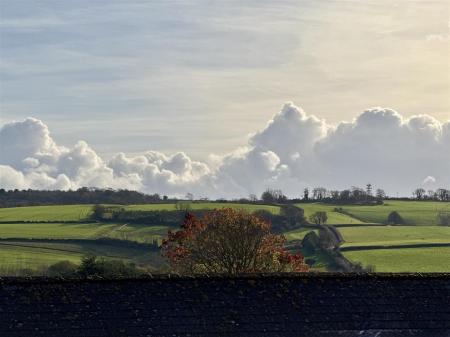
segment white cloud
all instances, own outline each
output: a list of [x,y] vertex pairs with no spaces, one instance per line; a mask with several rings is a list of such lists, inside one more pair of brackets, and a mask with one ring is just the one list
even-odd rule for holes
[[431,176],[428,176],[423,180],[422,185],[427,186],[434,185],[436,183],[436,179],[435,178]]
[[22,162],[28,158],[33,158],[38,161],[37,157],[56,156],[59,154],[59,150],[51,137],[47,126],[42,121],[30,117],[21,122],[14,122],[5,124],[1,129],[0,134],[0,145],[1,163],[6,164],[18,169],[22,169],[28,163]]
[[170,156],[153,150],[140,155],[130,156],[123,153],[116,154],[108,161],[103,160],[86,142],[80,141],[70,148],[59,146],[54,142],[46,125],[38,119],[28,118],[22,121],[4,124],[0,131],[0,188],[66,189],[90,186],[134,189],[150,193],[181,195],[191,192],[198,196],[223,197],[237,197],[255,193],[260,194],[266,187],[279,187],[289,195],[298,196],[303,188],[321,185],[331,188],[343,188],[370,182],[392,193],[398,192],[408,196],[412,189],[421,185],[450,187],[450,122],[443,123],[428,115],[422,115],[405,118],[394,110],[379,108],[368,109],[350,122],[343,122],[332,126],[288,102],[269,122],[266,127],[250,137],[248,144],[225,156],[211,155],[213,165],[194,160],[181,151]]
[[256,148],[273,151],[284,161],[288,161],[293,158],[295,160],[311,152],[315,143],[326,135],[327,127],[324,121],[314,116],[307,116],[305,112],[291,103],[286,103],[280,112],[276,114],[273,118],[267,125],[265,129],[257,133],[251,138],[249,143]]

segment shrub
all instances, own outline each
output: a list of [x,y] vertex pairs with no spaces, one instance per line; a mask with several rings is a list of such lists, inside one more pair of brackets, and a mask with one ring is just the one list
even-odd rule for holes
[[319,249],[319,236],[313,231],[309,231],[304,237],[302,241],[302,245],[305,249],[309,251],[314,252]]
[[56,263],[48,267],[47,271],[47,275],[51,277],[67,277],[74,276],[76,275],[78,266],[70,261],[65,260]]
[[330,226],[324,226],[319,229],[319,246],[326,250],[331,250],[337,248],[343,241],[343,240],[340,234],[334,227]]
[[274,233],[280,233],[294,229],[299,227],[305,223],[304,210],[292,205],[283,205],[280,210],[280,215],[275,214],[263,209],[257,210],[252,213],[255,216],[269,223],[273,226],[271,228]]
[[403,218],[400,215],[397,211],[393,211],[388,215],[387,222],[389,224],[403,224],[404,222]]
[[137,276],[144,273],[144,271],[138,268],[132,263],[126,263],[121,260],[107,260],[103,258],[99,258],[96,256],[87,256],[82,259],[81,264],[77,271],[78,275],[85,277],[94,276],[110,278],[125,277],[132,277]]
[[283,205],[280,210],[280,216],[285,217],[287,221],[293,225],[299,225],[304,223],[305,222],[304,211],[303,209],[292,205]]
[[102,205],[98,204],[97,204],[93,206],[91,218],[94,220],[103,220],[105,216],[106,211],[106,207]]
[[317,225],[322,225],[326,223],[328,219],[327,214],[326,212],[321,211],[313,213],[309,217],[309,221]]
[[259,209],[253,212],[254,217],[255,216],[262,219],[267,222],[273,222],[274,215],[269,211],[264,209]]

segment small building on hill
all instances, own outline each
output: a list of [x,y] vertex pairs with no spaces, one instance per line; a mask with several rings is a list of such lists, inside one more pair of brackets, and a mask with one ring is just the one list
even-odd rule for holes
[[405,337],[409,336],[432,337],[450,337],[450,275],[417,275],[285,274],[274,275],[246,275],[238,277],[204,277],[188,278],[171,275],[118,280],[60,280],[39,278],[35,279],[0,279],[0,336],[10,337],[29,336],[64,337],[161,336],[228,336],[357,337]]

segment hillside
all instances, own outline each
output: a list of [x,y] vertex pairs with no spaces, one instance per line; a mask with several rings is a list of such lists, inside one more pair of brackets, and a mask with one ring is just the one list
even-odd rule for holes
[[[91,217],[93,205],[65,205],[0,208],[0,274],[13,274],[22,269],[39,269],[61,260],[79,261],[83,255],[93,254],[110,258],[118,258],[151,268],[155,270],[163,266],[164,262],[153,244],[161,241],[169,229],[175,230],[178,224],[168,226],[160,223],[141,223],[92,221]],[[355,262],[375,266],[375,271],[450,271],[450,264],[444,262],[449,250],[441,245],[450,243],[450,227],[438,226],[436,222],[437,211],[450,208],[450,203],[406,201],[387,201],[385,205],[368,206],[340,205],[317,203],[301,203],[295,205],[304,209],[306,217],[317,211],[326,211],[328,216],[328,224],[336,226],[345,241],[341,247],[344,256]],[[206,202],[192,202],[189,207],[194,211],[226,207],[241,208],[251,211],[263,210],[279,215],[280,207],[276,205]],[[177,206],[173,203],[116,205],[111,207],[128,211],[156,212],[161,211],[175,211]],[[283,231],[289,243],[299,242],[314,228],[303,227]],[[387,215],[395,209],[404,218],[404,224],[386,225]],[[313,267],[326,271],[328,261],[322,256],[308,256],[316,261]]]

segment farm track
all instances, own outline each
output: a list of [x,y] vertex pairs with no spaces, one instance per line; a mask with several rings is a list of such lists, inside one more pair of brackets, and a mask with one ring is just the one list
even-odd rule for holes
[[103,238],[102,237],[106,238],[110,236],[113,232],[119,231],[126,227],[128,224],[126,223],[117,228],[114,228],[99,236],[99,237]]

